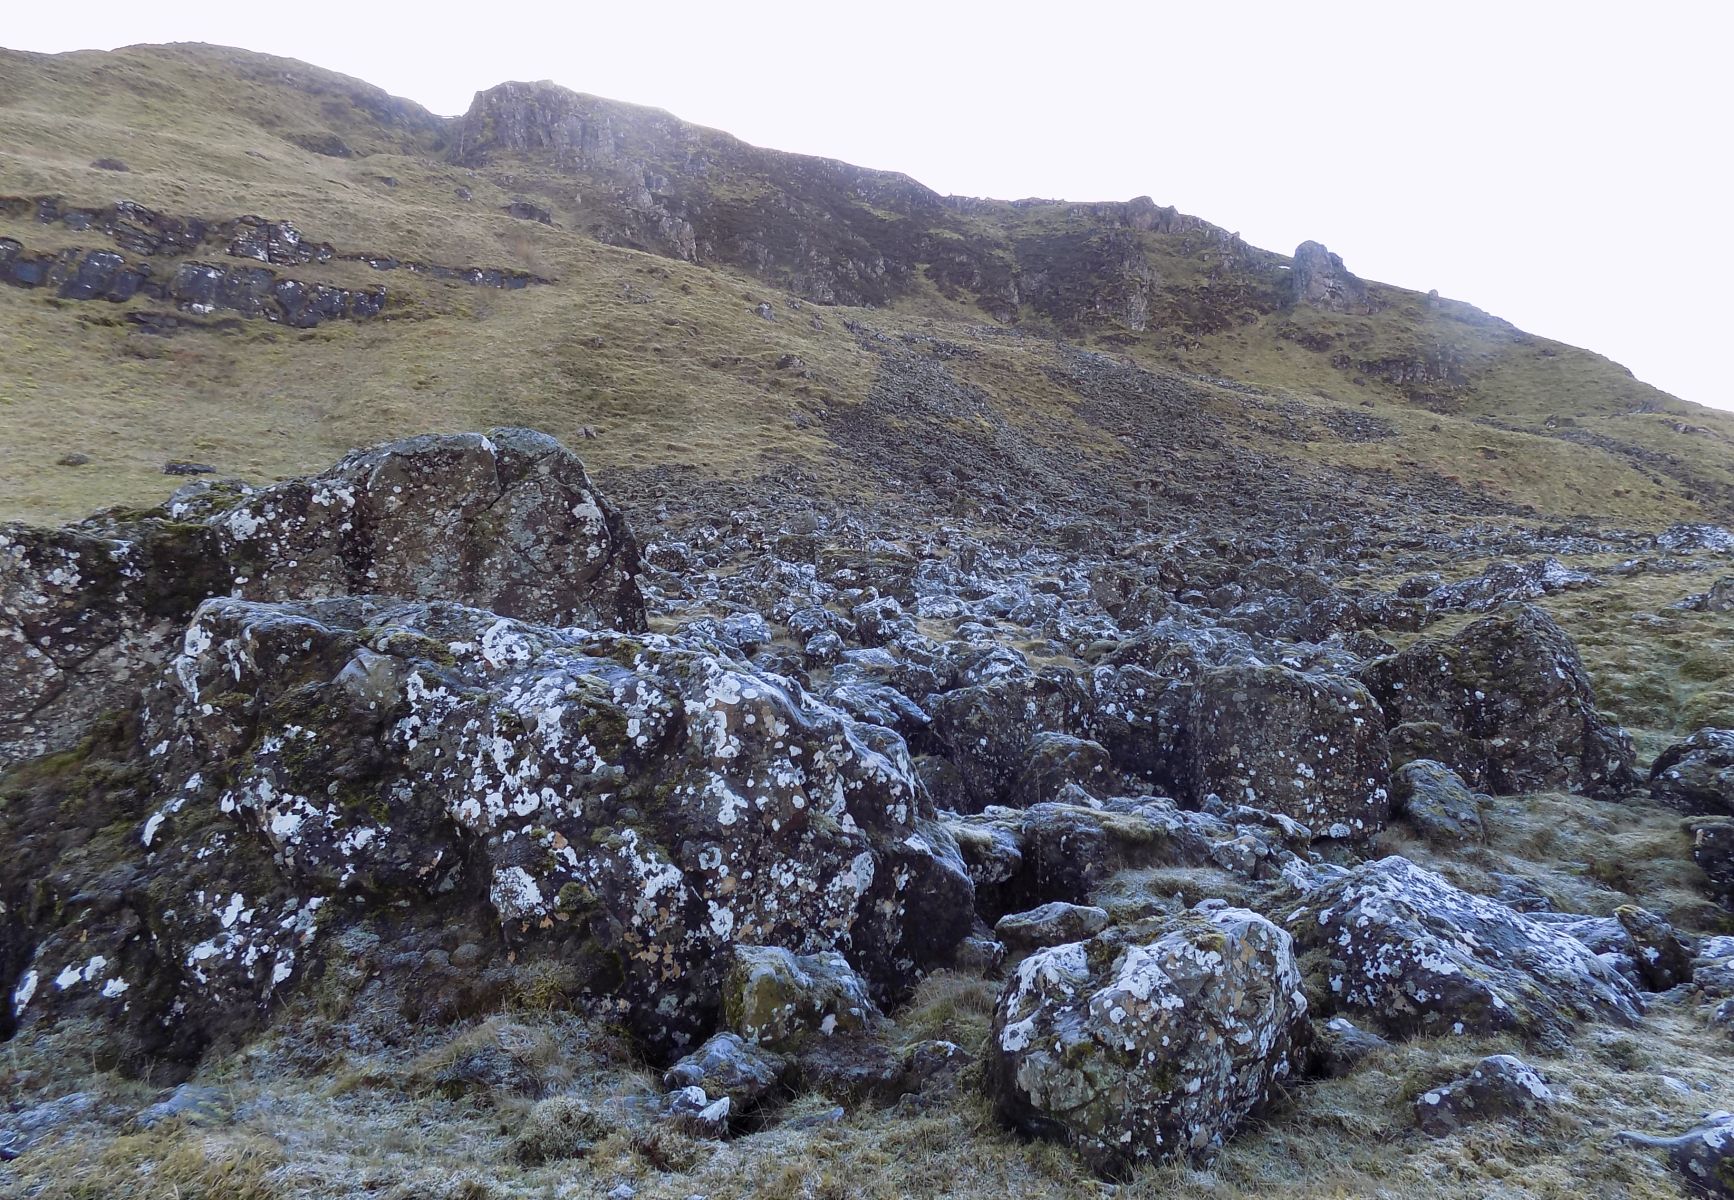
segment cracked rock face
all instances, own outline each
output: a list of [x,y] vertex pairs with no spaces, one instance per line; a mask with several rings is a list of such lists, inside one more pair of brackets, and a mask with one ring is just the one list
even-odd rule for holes
[[0,706],[0,765],[75,743],[96,714],[124,707],[169,652],[199,601],[225,594],[257,600],[308,599],[355,594],[449,599],[532,621],[638,631],[646,622],[637,585],[638,549],[621,515],[596,492],[578,459],[552,439],[529,430],[505,429],[486,434],[417,437],[355,452],[324,474],[255,490],[235,485],[194,485],[162,508],[132,515],[112,512],[55,532],[16,525],[0,526]]
[[1306,824],[1319,836],[1341,838],[1368,836],[1382,828],[1390,809],[1387,785],[1389,772],[1382,713],[1366,689],[1348,679],[1295,672],[1283,667],[1245,665],[1213,669],[1200,677],[1193,689],[1185,740],[1185,775],[1195,801],[1213,793],[1229,804],[1244,804],[1284,814]]
[[1119,1175],[1136,1163],[1207,1154],[1263,1102],[1272,1084],[1291,1070],[1307,1007],[1289,936],[1264,918],[1245,910],[1222,908],[1212,912],[1193,912],[1141,939],[1122,930],[1036,952],[1019,964],[997,1008],[988,1050],[987,1086],[1002,1117],[1028,1133],[1068,1141],[1096,1171]]
[[[455,604],[389,605],[355,598],[279,605],[221,598],[202,605],[143,714],[141,736],[162,802],[138,831],[143,869],[211,829],[267,847],[288,892],[307,904],[347,895],[380,902],[471,889],[484,896],[508,944],[580,964],[580,989],[656,1047],[676,1048],[715,1017],[723,953],[739,942],[764,942],[812,952],[844,948],[882,995],[895,995],[964,935],[973,893],[954,846],[923,808],[902,741],[881,728],[856,724],[783,679],[666,639],[535,626]],[[228,958],[258,957],[258,948],[238,940]],[[257,897],[241,894],[239,909],[266,911]]]
[[1593,690],[1572,641],[1546,613],[1527,605],[1509,605],[1447,639],[1427,639],[1368,665],[1361,675],[1387,716],[1394,758],[1434,758],[1455,770],[1469,786],[1503,794],[1551,790],[1615,792],[1634,784],[1632,744],[1624,731],[1601,717]]
[[1642,1010],[1636,987],[1567,930],[1542,923],[1493,900],[1461,891],[1439,876],[1397,855],[1356,867],[1310,892],[1285,920],[1302,952],[1318,951],[1319,986],[1331,1009],[1365,1019],[1392,1036],[1512,1032],[1543,1041],[1559,1041],[1580,1020],[1636,1024]]

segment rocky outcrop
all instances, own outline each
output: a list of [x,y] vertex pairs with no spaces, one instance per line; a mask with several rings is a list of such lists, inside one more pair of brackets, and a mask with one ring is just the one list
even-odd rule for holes
[[1373,311],[1366,284],[1346,269],[1342,259],[1318,242],[1308,241],[1298,245],[1293,257],[1289,280],[1291,303],[1347,314],[1367,314]]
[[1287,915],[1286,924],[1301,952],[1318,951],[1314,991],[1334,1010],[1365,1019],[1394,1036],[1511,1032],[1548,1042],[1561,1040],[1580,1020],[1635,1024],[1642,1008],[1635,987],[1576,938],[1485,897],[1469,894],[1404,858],[1392,856],[1360,866],[1320,885]]
[[1649,772],[1650,794],[1656,801],[1694,816],[1734,816],[1734,730],[1703,728],[1665,749],[1654,761]]
[[184,311],[200,315],[222,310],[302,329],[335,319],[361,320],[378,315],[387,301],[384,288],[351,289],[285,278],[264,267],[229,267],[196,262],[182,263],[168,278],[160,278],[149,263],[134,265],[115,252],[70,250],[31,256],[16,240],[0,238],[0,281],[21,288],[54,288],[61,299],[126,301],[138,294],[169,302]]
[[621,515],[598,494],[578,460],[551,438],[530,431],[506,429],[494,433],[415,438],[356,452],[322,475],[256,490],[236,485],[193,484],[164,508],[136,514],[112,513],[60,531],[0,526],[0,644],[16,648],[0,658],[0,763],[74,744],[97,713],[130,707],[132,693],[156,670],[201,601],[217,595],[269,600],[366,594],[446,599],[529,620],[636,630],[644,627],[637,547]]
[[[722,967],[736,945],[794,948],[846,973],[843,949],[879,996],[896,997],[968,932],[974,897],[955,848],[923,809],[902,744],[886,731],[858,725],[808,698],[795,684],[665,639],[540,626],[445,602],[407,605],[343,598],[294,604],[218,599],[202,605],[140,718],[139,752],[160,803],[131,833],[136,850],[107,868],[133,878],[124,912],[96,898],[56,907],[33,936],[37,945],[15,990],[17,1019],[26,1024],[80,1015],[174,1027],[182,1044],[254,1021],[294,984],[320,941],[369,905],[469,894],[519,960],[564,962],[572,997],[629,1025],[659,1054],[697,1040],[723,1007]],[[113,876],[80,879],[78,862],[54,862],[43,871],[90,898],[114,892]]]
[[1262,917],[1243,910],[1219,907],[1191,914],[1142,935],[1115,929],[1096,938],[1039,951],[1021,962],[996,1009],[985,1071],[987,1089],[1001,1118],[1026,1133],[1066,1141],[1099,1173],[1115,1177],[1140,1162],[1206,1157],[1265,1100],[1273,1084],[1291,1073],[1307,1010],[1288,935]]
[[1209,795],[1286,815],[1306,824],[1318,835],[1335,838],[1364,837],[1382,828],[1389,811],[1388,763],[1383,716],[1368,691],[1352,680],[1304,674],[1279,666],[1235,666],[1215,669],[1200,676],[1193,687],[1184,740],[1185,779],[1197,802]]
[[1511,605],[1446,639],[1426,639],[1370,664],[1361,675],[1388,718],[1393,754],[1399,761],[1429,757],[1450,766],[1471,785],[1501,794],[1554,789],[1614,794],[1635,784],[1632,747],[1623,730],[1600,716],[1592,687],[1572,642],[1552,619],[1536,607]]

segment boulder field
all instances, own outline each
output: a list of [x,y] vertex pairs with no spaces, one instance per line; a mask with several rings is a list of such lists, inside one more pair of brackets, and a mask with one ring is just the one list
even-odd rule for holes
[[[241,1047],[301,998],[334,1008],[362,988],[389,989],[403,1022],[445,1023],[489,1013],[528,988],[627,1032],[667,1085],[653,1118],[718,1139],[761,1125],[800,1087],[885,1104],[978,1087],[1007,1129],[1064,1142],[1104,1177],[1173,1158],[1202,1162],[1299,1079],[1347,1073],[1390,1040],[1491,1035],[1556,1048],[1586,1024],[1635,1027],[1653,996],[1688,983],[1702,955],[1657,914],[1556,912],[1474,889],[1374,844],[1390,824],[1448,853],[1470,853],[1499,798],[1551,789],[1620,801],[1640,795],[1632,740],[1602,713],[1572,641],[1532,600],[1537,572],[1483,577],[1472,594],[1431,584],[1379,595],[1263,558],[1222,594],[1219,558],[1188,547],[1072,554],[791,527],[755,541],[736,569],[719,572],[721,529],[662,530],[647,551],[570,451],[542,434],[508,429],[412,439],[355,452],[324,474],[268,487],[195,481],[160,509],[105,513],[63,530],[0,527],[0,861],[0,1033],[28,1039],[77,1022],[96,1064],[173,1082],[214,1052]],[[1656,758],[1649,788],[1696,822],[1680,843],[1728,893],[1734,733],[1706,728]],[[1472,1119],[1539,1119],[1554,1095],[1534,1071],[1507,1055],[1419,1098],[1416,1121],[1441,1137]],[[1002,981],[986,1045],[897,1038],[898,1010],[935,971],[968,968]],[[1485,616],[1399,649],[1366,631],[1366,612],[1400,610],[1415,629],[1467,608]],[[1241,618],[1263,596],[1309,595],[1307,627]]]

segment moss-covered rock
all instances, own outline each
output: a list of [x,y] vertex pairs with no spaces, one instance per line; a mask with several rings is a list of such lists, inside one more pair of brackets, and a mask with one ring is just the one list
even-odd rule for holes
[[1582,1019],[1634,1024],[1642,1011],[1636,987],[1567,930],[1545,924],[1486,897],[1470,894],[1400,856],[1389,856],[1331,878],[1305,895],[1287,916],[1286,924],[1309,963],[1315,990],[1331,1010],[1362,1018],[1394,1036],[1513,1032],[1542,1041],[1559,1041]]
[[1425,639],[1367,666],[1362,676],[1392,725],[1392,742],[1403,760],[1422,757],[1440,759],[1473,786],[1504,794],[1558,789],[1614,794],[1634,785],[1632,744],[1624,731],[1601,716],[1591,684],[1572,641],[1548,615],[1533,606],[1512,604],[1445,639]]
[[996,1009],[986,1063],[986,1086],[1001,1118],[1026,1133],[1068,1141],[1094,1170],[1116,1176],[1139,1162],[1208,1155],[1264,1102],[1272,1085],[1292,1071],[1307,1007],[1289,936],[1264,918],[1247,911],[1220,907],[1187,915],[1163,929],[1138,933],[1113,929],[1092,940],[1039,950],[1021,963]]

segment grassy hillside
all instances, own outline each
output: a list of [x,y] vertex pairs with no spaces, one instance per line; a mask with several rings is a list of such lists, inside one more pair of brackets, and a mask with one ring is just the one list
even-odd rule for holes
[[[1374,284],[1377,312],[1357,317],[1286,304],[1286,258],[1245,246],[1188,217],[1149,230],[1125,227],[1120,206],[930,202],[914,183],[855,183],[846,216],[870,244],[920,255],[886,304],[870,309],[799,301],[772,245],[764,272],[727,259],[758,241],[719,242],[715,223],[766,211],[786,170],[799,206],[823,196],[815,179],[856,178],[836,164],[761,153],[640,109],[612,118],[621,127],[705,150],[650,201],[693,218],[698,261],[596,241],[646,202],[598,187],[638,168],[611,162],[603,174],[508,147],[458,153],[452,124],[358,82],[297,63],[219,48],[175,45],[49,57],[0,51],[0,194],[98,207],[125,197],[171,215],[283,219],[340,253],[533,271],[555,282],[507,292],[341,262],[272,268],[285,276],[389,291],[381,318],[296,331],[255,319],[161,338],[126,318],[161,301],[65,302],[46,290],[0,289],[0,409],[11,434],[0,447],[0,516],[58,521],[106,504],[156,501],[173,489],[162,462],[189,458],[258,481],[319,467],[350,446],[390,436],[518,421],[582,442],[584,457],[606,473],[686,466],[721,479],[751,478],[799,464],[830,488],[874,491],[863,470],[917,469],[850,452],[844,430],[886,372],[870,331],[968,345],[943,368],[982,408],[978,431],[945,416],[960,437],[1025,437],[1036,454],[1098,456],[1125,489],[1175,484],[1129,447],[1162,432],[1081,421],[1080,393],[1053,381],[1064,341],[1146,369],[1219,431],[1185,453],[1219,460],[1245,445],[1328,487],[1346,478],[1453,487],[1535,515],[1649,524],[1734,512],[1734,418],[1673,399],[1591,353],[1532,338],[1465,305]],[[30,251],[114,248],[102,234],[14,215],[0,229]],[[1449,379],[1416,385],[1391,364],[1441,363]],[[503,207],[524,198],[550,210],[552,225],[508,216]],[[103,157],[123,159],[126,174],[90,166]],[[56,465],[71,453],[90,456],[85,467]]]

